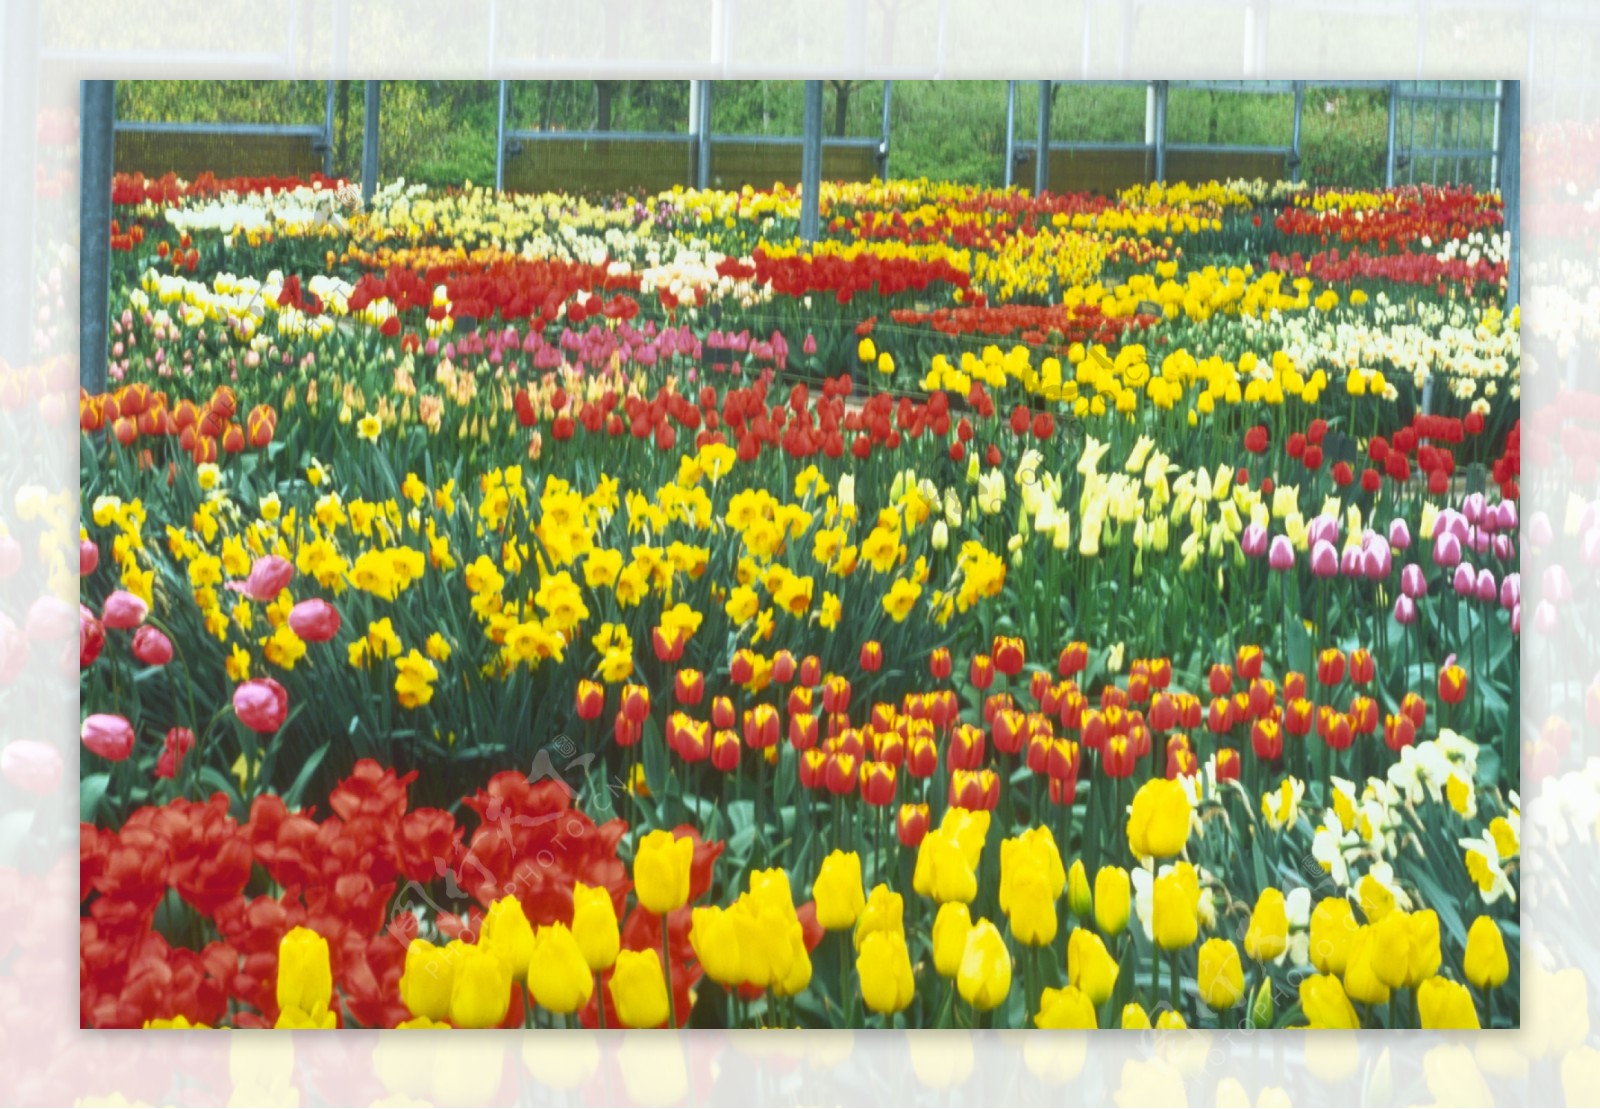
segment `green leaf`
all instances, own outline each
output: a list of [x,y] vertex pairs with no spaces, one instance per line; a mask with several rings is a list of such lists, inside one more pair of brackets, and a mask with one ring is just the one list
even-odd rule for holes
[[641,748],[646,783],[653,796],[664,796],[670,769],[667,747],[659,725],[653,716],[646,720],[639,743]]
[[331,747],[331,741],[325,741],[305,762],[290,788],[283,795],[284,805],[291,810],[301,807],[303,794],[312,777],[324,759]]
[[109,786],[110,776],[108,772],[100,772],[84,778],[80,783],[80,821],[93,824],[99,807]]

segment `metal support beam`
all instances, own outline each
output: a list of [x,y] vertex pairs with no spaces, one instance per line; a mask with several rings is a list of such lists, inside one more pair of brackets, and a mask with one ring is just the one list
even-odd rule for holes
[[1016,93],[1016,81],[1007,81],[1005,148],[1005,161],[1003,183],[1006,188],[1013,187],[1016,159],[1015,136]]
[[1154,175],[1156,180],[1162,182],[1166,180],[1167,129],[1168,81],[1155,81],[1155,94]]
[[365,83],[364,102],[365,113],[363,135],[362,180],[363,203],[370,203],[376,189],[379,167],[380,92],[381,82],[368,79]]
[[1520,303],[1520,269],[1521,247],[1520,208],[1521,89],[1521,80],[1509,80],[1502,83],[1503,101],[1499,114],[1500,127],[1499,144],[1499,188],[1502,196],[1505,227],[1510,235],[1510,255],[1508,261],[1506,310],[1510,311]]
[[335,95],[336,81],[328,80],[325,92],[323,171],[325,176],[332,177],[334,170],[334,134],[335,112]]
[[891,111],[892,81],[885,80],[883,84],[881,131],[881,142],[879,154],[879,177],[886,182],[889,178],[889,165],[891,145]]
[[699,92],[696,107],[698,112],[696,157],[697,163],[696,184],[699,189],[710,189],[712,177],[713,83],[710,79],[696,82]]
[[1393,188],[1396,182],[1397,153],[1396,148],[1398,103],[1399,99],[1399,81],[1390,81],[1389,86],[1388,101],[1386,167],[1385,183],[1387,188]]
[[1298,184],[1301,178],[1302,134],[1302,123],[1304,103],[1305,82],[1297,79],[1293,82],[1294,92],[1294,113],[1291,152],[1289,162],[1291,182]]
[[101,393],[106,389],[110,303],[109,275],[110,261],[111,192],[114,157],[114,111],[115,81],[87,80],[81,83],[80,237],[81,241],[80,294],[80,385],[91,393]]
[[1051,103],[1052,81],[1040,81],[1039,86],[1039,102],[1037,134],[1035,152],[1035,195],[1040,195],[1047,191],[1049,182],[1049,152],[1051,121]]
[[804,128],[802,146],[802,163],[800,236],[806,243],[816,242],[820,229],[820,199],[822,164],[822,148],[823,82],[819,80],[806,80],[804,88]]
[[496,165],[495,163],[495,189],[497,193],[504,192],[504,176],[506,152],[506,141],[509,92],[509,83],[502,79],[498,84]]

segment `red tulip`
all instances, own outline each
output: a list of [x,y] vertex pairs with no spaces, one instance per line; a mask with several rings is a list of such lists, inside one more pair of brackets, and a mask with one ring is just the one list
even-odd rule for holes
[[94,573],[99,563],[99,549],[92,539],[85,538],[80,541],[80,557],[79,572],[81,577],[86,577]]
[[139,628],[132,639],[132,652],[137,660],[147,666],[162,666],[171,661],[174,653],[173,645],[167,636],[155,628],[147,625]]
[[730,698],[726,696],[719,696],[712,699],[712,724],[718,730],[730,730],[734,728],[736,721],[736,715]]
[[772,661],[772,679],[780,684],[787,684],[794,680],[797,669],[797,663],[792,653],[785,648],[774,655]]
[[1349,660],[1349,672],[1351,681],[1358,685],[1364,685],[1373,681],[1375,677],[1375,664],[1371,652],[1365,648],[1357,648],[1350,653]]
[[1401,702],[1401,712],[1411,719],[1416,729],[1421,729],[1426,722],[1427,708],[1425,700],[1420,694],[1413,691],[1406,694]]
[[952,661],[951,654],[948,648],[941,647],[933,650],[930,659],[930,672],[933,678],[940,680],[948,679],[952,672]]
[[951,806],[974,811],[992,811],[998,803],[1000,782],[993,770],[956,770],[952,771],[949,793],[949,802]]
[[1302,697],[1291,701],[1286,701],[1282,724],[1286,735],[1305,736],[1311,733],[1314,717],[1314,707],[1310,701]]
[[805,752],[815,747],[818,740],[818,721],[816,715],[806,712],[791,713],[789,720],[789,740],[792,747],[798,752]]
[[736,685],[747,685],[753,680],[755,669],[755,654],[748,649],[742,648],[735,652],[730,665],[730,678]]
[[650,693],[647,686],[630,684],[624,687],[621,698],[621,710],[630,722],[641,725],[648,718],[650,711]]
[[652,641],[655,654],[658,660],[664,663],[676,663],[681,659],[686,639],[681,629],[676,628],[668,630],[658,626],[652,630]]
[[55,745],[32,739],[18,739],[0,748],[0,772],[8,782],[28,793],[44,796],[55,792],[62,778],[64,769],[62,755]]
[[1241,680],[1252,681],[1260,676],[1263,657],[1260,646],[1241,646],[1236,653],[1235,671]]
[[764,750],[776,746],[780,737],[778,713],[772,705],[764,704],[745,711],[743,723],[745,744],[753,750]]
[[683,668],[676,673],[674,687],[675,699],[681,705],[689,706],[698,705],[704,697],[704,676],[700,671],[690,668]]
[[909,773],[915,778],[924,779],[931,777],[936,771],[938,763],[938,748],[933,739],[925,735],[911,737],[908,742],[905,765]]
[[1297,672],[1290,672],[1285,676],[1283,694],[1285,703],[1307,697],[1307,684],[1305,675]]
[[862,798],[866,803],[875,807],[885,806],[893,802],[896,790],[897,770],[893,765],[879,761],[864,761],[861,766],[860,777],[860,787]]
[[875,673],[881,668],[883,660],[883,651],[880,643],[874,639],[861,644],[859,659],[861,668],[868,673]]
[[928,830],[930,817],[930,808],[928,804],[907,803],[900,806],[896,818],[896,830],[899,841],[904,847],[914,849],[919,847]]
[[109,629],[128,630],[139,627],[148,615],[149,607],[142,599],[124,590],[116,590],[107,597],[102,609],[101,620],[102,626]]
[[[80,623],[79,628],[80,650],[80,669],[87,669],[96,660],[104,646],[105,636],[102,624],[87,607],[80,603]],[[27,642],[19,638],[19,642]]]
[[1318,679],[1321,684],[1329,686],[1338,684],[1344,678],[1346,667],[1346,657],[1339,649],[1330,647],[1323,650],[1318,657],[1317,672]]
[[851,698],[851,685],[847,678],[837,675],[830,675],[822,685],[822,698],[824,710],[829,713],[842,713],[848,710]]
[[821,684],[821,666],[820,659],[815,655],[809,655],[802,659],[799,668],[799,680],[801,684],[810,687],[815,687]]
[[341,625],[341,617],[336,607],[321,598],[311,598],[293,605],[287,620],[291,629],[301,640],[309,643],[329,641],[336,635]]
[[278,555],[268,555],[257,558],[244,585],[244,591],[247,596],[261,603],[269,603],[275,600],[283,589],[287,587],[295,573],[293,564]]
[[1384,743],[1391,750],[1398,753],[1404,748],[1415,744],[1416,726],[1411,719],[1403,713],[1386,715],[1384,719]]
[[108,714],[93,714],[85,718],[80,728],[80,738],[84,746],[93,753],[108,760],[118,762],[125,760],[131,755],[135,740],[134,730],[129,721],[120,715]]
[[824,783],[829,792],[837,796],[848,795],[856,790],[858,757],[845,751],[827,755],[824,773]]
[[1251,744],[1256,757],[1266,761],[1274,761],[1282,756],[1284,743],[1283,730],[1278,722],[1269,718],[1256,720],[1251,726]]
[[1258,678],[1252,681],[1247,695],[1249,716],[1259,719],[1269,716],[1276,706],[1277,686],[1269,679]]
[[1020,711],[1012,709],[997,713],[992,725],[991,733],[996,749],[1002,753],[1009,755],[1017,755],[1028,740],[1030,730],[1027,717]]
[[738,766],[742,747],[737,733],[730,729],[720,729],[715,732],[712,743],[711,756],[712,765],[718,770],[726,773],[735,770]]
[[1370,735],[1376,731],[1379,721],[1378,704],[1373,698],[1364,696],[1355,696],[1351,703],[1349,715],[1356,735]]
[[1108,738],[1102,752],[1102,765],[1107,776],[1114,778],[1126,778],[1131,776],[1137,764],[1137,753],[1135,748],[1125,735]]
[[1159,658],[1149,660],[1149,670],[1152,689],[1164,691],[1170,687],[1172,679],[1172,664],[1170,658]]
[[1438,695],[1441,702],[1447,704],[1457,704],[1464,700],[1467,694],[1468,678],[1465,670],[1454,662],[1454,655],[1440,670],[1438,676]]
[[1151,707],[1149,718],[1150,727],[1157,731],[1166,732],[1178,726],[1178,705],[1174,696],[1164,693],[1156,695]]
[[1063,648],[1058,663],[1058,672],[1062,678],[1068,678],[1086,669],[1088,647],[1085,642],[1072,642]]
[[972,685],[981,691],[987,691],[993,683],[995,671],[994,664],[989,656],[980,654],[975,656],[971,661],[969,674]]
[[288,712],[288,698],[286,690],[277,682],[270,678],[247,680],[236,687],[233,696],[233,706],[240,721],[258,733],[273,733],[283,724]]
[[1210,669],[1208,680],[1208,686],[1214,698],[1225,697],[1232,692],[1233,675],[1230,667],[1222,663],[1215,663]]
[[803,788],[817,790],[824,787],[826,770],[831,757],[823,749],[814,747],[801,753],[798,770],[799,781]]
[[576,694],[576,711],[579,718],[587,721],[597,719],[604,710],[605,694],[603,687],[594,681],[587,679],[582,679],[578,682]]
[[1206,720],[1208,730],[1214,734],[1221,735],[1229,731],[1233,723],[1233,706],[1230,698],[1223,696],[1219,696],[1212,701],[1209,707]]
[[1020,673],[1025,662],[1025,648],[1022,639],[1015,637],[998,637],[994,639],[992,654],[995,669],[1008,677],[1014,677]]

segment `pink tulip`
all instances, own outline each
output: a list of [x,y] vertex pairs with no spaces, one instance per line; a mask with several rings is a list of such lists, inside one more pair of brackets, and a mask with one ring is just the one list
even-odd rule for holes
[[21,568],[22,560],[22,546],[13,536],[5,535],[0,537],[0,580],[10,578]]
[[1308,543],[1314,548],[1320,542],[1326,542],[1331,545],[1337,542],[1339,537],[1339,524],[1337,518],[1329,515],[1319,515],[1310,522],[1307,529]]
[[1394,619],[1401,625],[1408,626],[1416,622],[1417,612],[1414,600],[1410,596],[1403,594],[1396,598],[1394,609]]
[[1470,563],[1463,562],[1456,566],[1452,581],[1452,587],[1458,596],[1469,597],[1473,595],[1476,587],[1476,574]]
[[1427,596],[1427,585],[1426,578],[1421,568],[1417,563],[1406,564],[1401,573],[1401,590],[1404,595],[1413,599]]
[[1513,609],[1520,603],[1520,572],[1514,572],[1509,574],[1502,580],[1499,593],[1500,603],[1503,608],[1509,610]]
[[1365,550],[1362,555],[1362,568],[1364,576],[1368,579],[1374,581],[1382,581],[1388,577],[1392,569],[1392,560],[1386,545],[1372,547]]
[[139,627],[144,621],[149,610],[145,602],[140,598],[124,590],[117,590],[109,595],[104,604],[101,617],[102,625],[108,629],[127,630]]
[[1535,629],[1541,635],[1547,637],[1553,635],[1559,624],[1559,614],[1556,606],[1547,600],[1541,600],[1536,607],[1535,618]]
[[135,633],[132,643],[132,651],[137,660],[148,666],[163,666],[170,662],[174,653],[173,645],[168,637],[156,628],[147,625],[142,627]]
[[1388,534],[1390,546],[1396,550],[1403,551],[1409,549],[1412,541],[1407,522],[1402,518],[1397,518],[1391,521]]
[[1553,541],[1553,534],[1551,525],[1548,515],[1541,510],[1534,513],[1530,519],[1528,536],[1530,541],[1537,546],[1549,546]]
[[1496,603],[1498,596],[1498,590],[1493,573],[1489,569],[1485,568],[1479,571],[1476,584],[1476,595],[1478,600],[1486,604]]
[[86,577],[92,574],[98,566],[99,560],[99,548],[92,540],[85,538],[80,541],[80,576]]
[[0,773],[11,783],[23,791],[37,795],[47,795],[55,791],[63,775],[63,762],[60,752],[52,745],[37,740],[25,739],[11,742],[0,752]]
[[1363,553],[1360,547],[1352,546],[1344,549],[1340,557],[1340,573],[1346,577],[1361,577],[1363,570]]
[[1562,565],[1558,563],[1545,568],[1542,578],[1543,590],[1545,601],[1559,605],[1565,604],[1571,599],[1572,593],[1571,581]]
[[1267,553],[1268,541],[1268,532],[1259,524],[1253,523],[1245,528],[1241,536],[1241,549],[1248,558],[1259,558]]
[[1518,525],[1518,511],[1515,502],[1507,500],[1500,502],[1497,508],[1498,526],[1500,531],[1510,533],[1516,532]]
[[237,716],[246,726],[259,733],[272,733],[282,726],[288,712],[288,699],[286,690],[275,680],[267,678],[249,680],[240,684],[233,693],[233,705]]
[[1463,503],[1463,513],[1468,523],[1475,526],[1479,525],[1484,516],[1486,503],[1484,495],[1480,492],[1474,492],[1466,497]]
[[70,605],[54,595],[46,594],[38,598],[30,605],[26,622],[26,634],[31,640],[69,641],[73,629]]
[[111,761],[122,761],[128,758],[132,752],[135,740],[134,728],[123,716],[111,714],[93,714],[85,718],[80,729],[80,738],[85,747],[94,753]]
[[1317,541],[1311,550],[1310,561],[1313,574],[1320,578],[1332,578],[1339,572],[1339,561],[1337,552],[1329,541],[1323,539]]
[[803,353],[809,356],[817,353],[817,343],[813,334],[808,333],[803,342],[802,347]]
[[1502,534],[1495,536],[1492,545],[1492,550],[1495,558],[1503,562],[1509,561],[1513,558],[1514,549],[1512,541],[1509,536]]
[[275,600],[292,579],[295,572],[293,564],[278,555],[265,555],[256,560],[246,581],[244,591],[247,596],[261,603],[269,603]]
[[313,598],[298,603],[291,609],[288,619],[291,630],[301,639],[307,642],[325,642],[332,639],[340,628],[341,618],[337,608],[321,598]]
[[1436,530],[1433,548],[1433,557],[1435,564],[1445,568],[1452,568],[1461,561],[1462,553],[1460,540],[1453,532]]
[[1510,625],[1512,633],[1520,635],[1520,602],[1511,610]]
[[1295,553],[1292,545],[1287,537],[1283,535],[1279,535],[1272,538],[1269,548],[1268,561],[1271,569],[1278,572],[1285,572],[1293,568],[1295,561]]

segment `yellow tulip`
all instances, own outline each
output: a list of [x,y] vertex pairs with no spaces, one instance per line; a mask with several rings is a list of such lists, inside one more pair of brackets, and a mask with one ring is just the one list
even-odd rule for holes
[[1109,999],[1115,987],[1120,968],[1098,935],[1086,929],[1078,928],[1071,933],[1067,947],[1067,970],[1070,984],[1083,992],[1096,1008]]
[[1413,989],[1436,974],[1442,960],[1438,916],[1434,910],[1427,909],[1408,914],[1407,920],[1410,943],[1409,949],[1410,963],[1405,984]]
[[514,978],[522,978],[527,975],[534,948],[535,938],[533,928],[526,916],[520,901],[516,896],[506,896],[498,899],[491,904],[482,924],[479,945],[501,957],[507,964]]
[[1480,915],[1473,922],[1468,933],[1463,969],[1469,982],[1481,989],[1496,989],[1509,977],[1509,963],[1502,934],[1497,924],[1489,917]]
[[486,1028],[498,1026],[505,1020],[511,1000],[512,975],[504,960],[494,953],[476,945],[462,945],[453,978],[449,1012],[450,1022],[458,1028]]
[[1153,933],[1157,944],[1164,950],[1170,951],[1183,949],[1194,943],[1198,933],[1198,885],[1191,869],[1179,868],[1154,879],[1152,892]]
[[1213,937],[1202,944],[1198,952],[1197,985],[1200,998],[1211,1008],[1219,1012],[1236,1006],[1244,997],[1244,982],[1242,965],[1238,949],[1232,941]]
[[1311,915],[1309,933],[1309,956],[1314,966],[1321,972],[1340,975],[1344,973],[1357,927],[1352,909],[1347,900],[1329,897],[1318,902]]
[[693,841],[688,837],[677,837],[670,831],[656,830],[649,833],[640,841],[634,861],[633,874],[636,894],[641,905],[655,915],[663,915],[686,904],[689,898],[690,872],[693,859]]
[[1104,935],[1114,937],[1120,934],[1126,927],[1130,912],[1130,875],[1120,866],[1100,867],[1095,877],[1093,905],[1096,924]]
[[594,983],[593,974],[575,937],[565,925],[557,923],[541,927],[536,934],[528,976],[528,982],[535,1003],[554,1013],[572,1013],[586,1005],[592,995]]
[[618,1020],[626,1028],[656,1028],[666,1023],[669,1018],[668,994],[659,954],[653,948],[640,951],[623,950],[619,954],[608,986]]
[[1127,823],[1127,834],[1131,850],[1138,857],[1166,858],[1178,855],[1187,843],[1192,812],[1192,808],[1187,791],[1180,782],[1163,778],[1152,778],[1144,783],[1135,794]]
[[1338,977],[1333,974],[1318,974],[1302,979],[1298,988],[1302,1009],[1311,1028],[1328,1029],[1356,1029],[1360,1027],[1360,1020]]
[[572,930],[591,970],[597,972],[608,969],[615,963],[620,947],[619,929],[615,906],[609,890],[603,887],[589,887],[580,882],[575,884],[573,893],[574,911]]
[[1075,986],[1070,985],[1062,989],[1046,988],[1042,993],[1039,1010],[1034,1019],[1035,1027],[1042,1029],[1094,1029],[1098,1027],[1095,1005],[1090,998]]
[[928,832],[919,846],[913,878],[913,888],[918,894],[931,898],[941,904],[950,901],[972,902],[977,892],[976,862],[970,859],[963,845],[955,841],[950,832],[942,827]]
[[914,995],[914,981],[904,934],[899,931],[876,930],[869,933],[859,947],[856,965],[864,1002],[871,1011],[887,1015],[901,1011],[909,1005]]
[[782,904],[753,892],[740,896],[727,915],[737,935],[737,947],[741,961],[741,981],[761,989],[783,980],[791,969],[792,950],[787,932],[789,924],[798,925],[798,921],[783,912]]
[[1351,943],[1343,976],[1344,991],[1354,1001],[1367,1005],[1384,1004],[1390,999],[1390,988],[1378,972],[1376,961],[1382,954],[1375,951],[1375,934],[1372,926],[1368,925],[1359,927]]
[[1047,880],[1044,875],[1036,872],[1028,872],[1011,879],[1008,912],[1008,919],[1013,936],[1022,944],[1037,947],[1046,946],[1054,941],[1059,926],[1055,907],[1056,899],[1050,893]]
[[1146,1030],[1151,1029],[1151,1022],[1144,1007],[1135,1001],[1124,1005],[1120,1019],[1120,1027],[1125,1030]]
[[1262,890],[1252,913],[1244,942],[1246,955],[1258,962],[1266,962],[1277,958],[1286,950],[1288,939],[1288,922],[1284,895],[1279,889],[1269,887]]
[[940,906],[932,930],[932,945],[934,962],[937,973],[946,978],[954,978],[958,974],[965,950],[967,937],[973,927],[967,903],[952,900]]
[[335,1028],[337,1024],[336,1015],[325,1006],[310,1013],[296,1006],[291,1006],[281,1010],[273,1028],[283,1030],[323,1030]]
[[1158,1014],[1154,1027],[1159,1030],[1182,1030],[1188,1028],[1187,1022],[1179,1011],[1171,1009],[1167,1009]]
[[1417,998],[1421,1027],[1428,1030],[1479,1029],[1481,1025],[1474,1001],[1467,987],[1456,982],[1436,976],[1424,980],[1417,988]]
[[1408,913],[1396,909],[1371,927],[1372,937],[1369,955],[1374,971],[1382,982],[1391,989],[1404,987],[1408,983],[1412,969],[1411,930]]
[[294,927],[280,940],[276,996],[279,1009],[297,1009],[313,1015],[328,1010],[332,998],[333,984],[327,940],[314,931],[304,927]]
[[788,955],[786,960],[787,970],[773,981],[771,988],[775,995],[781,997],[792,997],[804,991],[810,984],[813,968],[805,943],[803,928],[797,920],[789,925],[785,933],[789,947]]
[[689,938],[701,967],[712,980],[724,986],[735,986],[743,981],[743,965],[737,929],[730,911],[719,907],[694,907]]
[[853,936],[855,949],[859,952],[870,935],[876,932],[886,932],[903,935],[903,897],[889,888],[886,884],[881,883],[874,887],[857,922]]
[[418,938],[411,941],[407,949],[404,969],[399,984],[401,998],[414,1017],[440,1021],[448,1015],[454,975],[455,958],[447,949],[438,947],[426,940]]
[[1074,860],[1068,874],[1067,898],[1070,911],[1080,919],[1087,919],[1093,910],[1093,899],[1085,868],[1082,859]]
[[988,919],[979,919],[969,932],[957,980],[958,989],[962,997],[977,1010],[988,1011],[999,1005],[1009,993],[1012,975],[1011,958],[999,930]]
[[828,931],[838,931],[854,927],[865,906],[860,854],[836,849],[824,859],[813,890],[818,924]]

